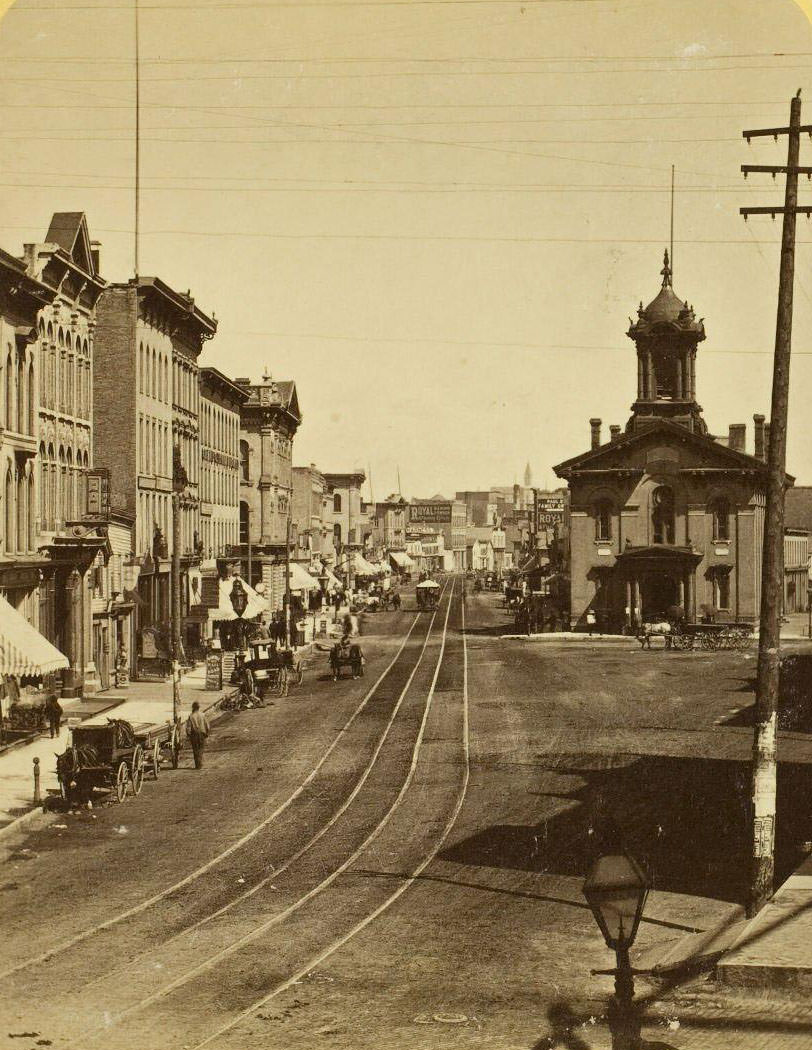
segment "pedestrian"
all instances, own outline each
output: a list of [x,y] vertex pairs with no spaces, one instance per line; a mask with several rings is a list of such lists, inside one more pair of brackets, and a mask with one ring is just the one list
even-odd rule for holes
[[592,637],[596,624],[596,615],[593,609],[587,609],[586,620],[588,635]]
[[51,738],[59,737],[60,733],[63,710],[55,694],[51,691],[46,698],[45,709],[49,724]]
[[204,714],[200,710],[200,705],[198,701],[193,701],[192,711],[186,723],[186,732],[192,748],[196,770],[203,767],[203,754],[205,743],[210,731],[209,724]]

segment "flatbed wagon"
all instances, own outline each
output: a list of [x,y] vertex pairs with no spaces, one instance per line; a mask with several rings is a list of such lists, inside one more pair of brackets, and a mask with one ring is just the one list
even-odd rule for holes
[[90,800],[96,791],[106,791],[114,794],[121,803],[130,792],[136,796],[140,793],[146,772],[150,771],[157,780],[162,756],[166,753],[175,769],[178,764],[182,738],[179,725],[171,722],[133,724],[122,719],[110,719],[104,724],[79,725],[72,729],[70,746],[57,758],[57,773],[62,797],[66,802]]
[[690,623],[677,625],[671,633],[671,647],[680,651],[689,651],[695,649],[706,651],[731,650],[743,650],[749,648],[752,638],[754,627],[750,624],[730,622],[731,623]]

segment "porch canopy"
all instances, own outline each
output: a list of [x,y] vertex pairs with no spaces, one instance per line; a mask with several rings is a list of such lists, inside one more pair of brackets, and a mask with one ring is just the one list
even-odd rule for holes
[[365,559],[360,553],[356,552],[354,557],[353,564],[354,571],[357,576],[375,576],[379,574],[380,570]]
[[390,560],[393,561],[398,568],[406,570],[414,568],[416,564],[412,558],[405,552],[390,552],[389,555]]
[[319,589],[320,585],[318,581],[306,571],[304,567],[298,563],[294,562],[290,562],[290,589],[293,591]]
[[615,571],[625,583],[627,617],[636,611],[646,617],[663,615],[671,605],[678,605],[684,609],[689,618],[693,617],[695,610],[695,571],[703,556],[690,546],[654,545],[628,546],[616,556]]
[[6,599],[0,597],[0,675],[38,677],[70,666],[68,659],[30,624],[25,619]]

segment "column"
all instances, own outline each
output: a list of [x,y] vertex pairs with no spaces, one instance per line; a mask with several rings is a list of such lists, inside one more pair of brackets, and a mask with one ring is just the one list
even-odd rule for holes
[[685,611],[685,581],[684,577],[680,577],[678,581],[678,603],[681,608]]
[[683,397],[688,400],[693,400],[693,396],[691,388],[690,363],[690,350],[684,354],[682,361],[683,375]]
[[79,649],[78,642],[79,620],[80,612],[79,605],[81,597],[80,590],[83,581],[80,574],[75,567],[68,575],[65,581],[65,624],[64,635],[65,655],[69,662],[69,668],[63,671],[63,681],[62,696],[70,698],[80,695],[80,672],[78,666]]
[[644,364],[642,356],[638,353],[637,361],[638,369],[638,399],[644,399],[646,395],[645,390],[645,379]]
[[674,363],[675,369],[675,398],[678,400],[682,400],[683,396],[683,360],[681,356],[676,358]]
[[632,617],[633,623],[636,627],[642,620],[640,601],[640,589],[639,578],[635,575],[632,582]]
[[691,396],[692,400],[696,400],[696,375],[695,371],[696,357],[696,353],[693,349],[690,354],[689,362],[690,386]]
[[686,575],[685,580],[686,616],[689,622],[695,622],[694,591],[694,583],[693,572],[689,571]]
[[648,384],[647,395],[648,399],[652,400],[656,400],[657,396],[657,387],[654,367],[653,356],[649,349],[646,353],[646,360]]

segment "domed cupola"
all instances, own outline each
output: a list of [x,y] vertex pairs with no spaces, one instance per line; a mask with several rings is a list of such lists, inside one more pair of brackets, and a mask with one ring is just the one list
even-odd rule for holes
[[664,258],[662,287],[656,297],[644,308],[641,302],[636,322],[631,319],[627,334],[636,344],[638,363],[638,391],[626,432],[639,430],[660,418],[666,418],[685,426],[694,432],[707,434],[707,428],[696,400],[695,360],[698,343],[706,338],[702,319],[697,319],[692,306],[675,295],[672,285],[672,272],[667,249]]

